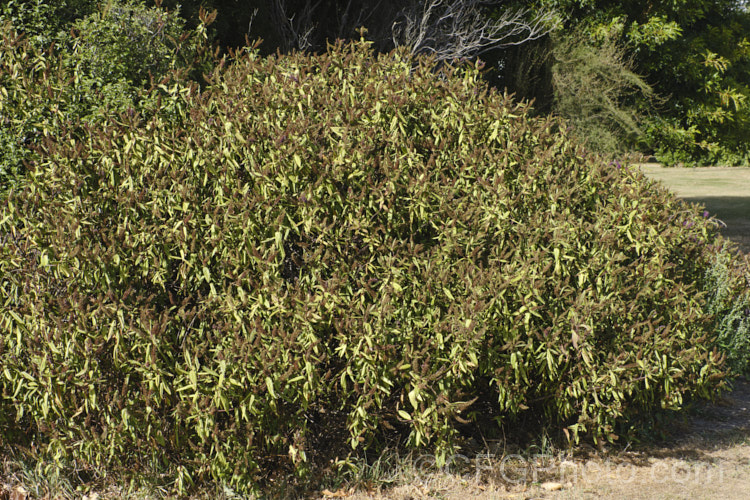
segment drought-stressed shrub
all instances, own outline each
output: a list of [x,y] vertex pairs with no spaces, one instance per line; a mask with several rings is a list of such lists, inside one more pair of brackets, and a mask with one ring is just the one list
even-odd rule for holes
[[443,68],[438,75],[429,60],[413,61],[402,51],[376,56],[363,41],[332,46],[325,54],[260,58],[252,49],[212,74],[210,90],[178,85],[161,102],[173,111],[169,117],[118,116],[74,139],[47,136],[41,158],[24,189],[10,192],[0,211],[0,364],[0,430],[27,434],[42,451],[87,462],[170,468],[179,486],[207,476],[247,490],[272,472],[303,471],[357,449],[372,449],[399,436],[409,447],[431,446],[445,455],[458,437],[460,422],[496,426],[532,412],[574,434],[614,440],[617,426],[656,408],[677,409],[685,395],[707,395],[723,378],[721,355],[714,348],[699,281],[711,263],[708,254],[715,237],[711,222],[646,180],[637,170],[603,162],[575,144],[555,122],[528,118],[528,108],[482,86],[477,68]]

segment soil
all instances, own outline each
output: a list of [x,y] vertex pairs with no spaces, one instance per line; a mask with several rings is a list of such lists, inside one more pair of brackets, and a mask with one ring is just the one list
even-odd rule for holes
[[461,500],[478,499],[626,499],[630,500],[705,499],[743,500],[750,496],[750,382],[744,378],[734,381],[733,390],[712,403],[700,404],[674,431],[672,440],[633,449],[589,450],[581,449],[572,454],[557,455],[541,453],[537,454],[507,455],[498,460],[473,460],[462,463],[459,471],[416,474],[412,479],[397,487],[376,491],[324,491],[320,498],[329,498],[411,500],[432,498]]

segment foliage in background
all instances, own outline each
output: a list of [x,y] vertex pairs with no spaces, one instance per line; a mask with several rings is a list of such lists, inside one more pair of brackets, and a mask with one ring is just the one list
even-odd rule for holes
[[201,37],[190,38],[191,34],[185,30],[185,23],[176,11],[168,11],[158,8],[148,8],[131,1],[118,3],[103,4],[99,11],[75,22],[72,27],[74,35],[73,49],[81,70],[92,79],[107,83],[124,82],[135,88],[149,88],[151,80],[158,82],[170,71],[190,67],[195,61],[197,51],[195,46]]
[[750,164],[750,147],[747,139],[750,132],[750,44],[746,35],[750,30],[750,13],[731,11],[714,14],[710,18],[701,20],[699,24],[686,29],[683,36],[667,43],[656,53],[645,55],[650,61],[649,68],[654,84],[668,98],[648,129],[646,144],[655,149],[657,155],[667,163],[746,165]]
[[552,52],[552,85],[554,96],[552,111],[565,119],[574,129],[574,133],[593,150],[605,155],[621,155],[632,151],[642,133],[641,126],[644,117],[636,107],[637,99],[643,100],[654,99],[653,91],[641,77],[633,72],[632,61],[628,58],[625,48],[619,43],[617,33],[611,31],[595,37],[585,30],[578,29],[566,34],[553,37]]
[[[606,123],[598,129],[575,111],[577,126],[598,150],[612,145],[617,150],[636,147],[668,164],[747,164],[750,160],[746,138],[750,135],[749,93],[750,67],[746,34],[750,28],[750,15],[744,2],[737,0],[699,0],[643,3],[633,0],[556,0],[469,2],[446,0],[424,2],[341,0],[280,0],[239,2],[235,0],[184,0],[183,14],[193,19],[200,4],[220,10],[214,34],[224,46],[242,46],[246,36],[263,38],[262,53],[287,52],[293,49],[324,50],[326,40],[356,38],[358,26],[365,26],[378,51],[386,52],[392,48],[407,17],[412,20],[413,32],[425,34],[410,39],[437,53],[464,56],[463,49],[477,38],[468,36],[460,19],[471,18],[479,27],[483,20],[512,19],[515,13],[523,12],[517,26],[527,26],[520,32],[529,34],[537,19],[544,19],[543,26],[562,26],[552,37],[520,36],[510,41],[518,46],[501,45],[481,58],[489,62],[486,76],[490,84],[507,89],[521,98],[534,99],[537,114],[553,112],[554,102],[565,101],[567,110],[591,108],[595,112],[605,108]],[[558,79],[581,82],[594,76],[595,89],[579,95],[578,103],[570,92],[556,93],[552,86],[554,64]],[[595,65],[557,64],[551,54],[572,51],[572,40],[588,40],[596,43],[576,44],[579,57],[586,51]],[[630,87],[619,99],[609,95],[593,96],[597,91],[610,92],[615,81]],[[650,118],[637,127],[638,142],[634,144],[633,118],[638,115]],[[644,89],[643,82],[654,90],[639,97],[628,90]],[[453,5],[462,5],[467,16],[451,15]],[[422,16],[422,11],[432,9],[437,15]],[[617,77],[611,79],[614,59]],[[468,54],[471,58],[479,53],[476,49]],[[602,78],[602,69],[611,76]],[[569,52],[564,59],[572,63]]]
[[[617,102],[621,110],[647,117],[640,128],[643,134],[638,137],[637,147],[641,152],[654,154],[664,163],[748,165],[747,137],[750,133],[748,117],[748,82],[750,78],[746,33],[750,27],[750,14],[743,2],[732,0],[694,0],[683,2],[655,2],[644,8],[643,2],[600,0],[538,0],[534,2],[509,2],[512,6],[523,5],[538,9],[556,9],[565,22],[562,29],[547,42],[548,55],[565,49],[570,39],[582,34],[599,41],[615,36],[611,41],[621,49],[630,69],[652,88],[658,100],[654,101],[652,95],[630,95]],[[561,97],[552,89],[552,66],[556,63],[553,57],[538,57],[540,43],[528,50],[524,47],[494,54],[491,60],[500,69],[496,85],[507,86],[520,97],[534,98],[536,107],[543,113],[552,112],[553,103]],[[565,69],[567,79],[577,79],[580,72],[574,64],[563,69],[558,63],[558,70]],[[588,45],[593,61],[602,58],[593,50],[600,45]],[[589,95],[579,95],[584,106]],[[618,145],[632,147],[632,140]],[[504,1],[501,10],[507,6]]]
[[263,38],[266,42],[261,48],[261,54],[272,54],[278,50],[285,54],[295,50],[317,52],[325,50],[326,44],[337,39],[350,39],[358,37],[359,29],[364,26],[373,45],[380,52],[387,52],[398,46],[406,46],[414,53],[433,53],[438,60],[449,62],[452,58],[473,57],[489,47],[520,43],[540,37],[552,27],[552,12],[544,11],[532,15],[523,7],[514,6],[499,12],[491,10],[491,6],[508,2],[489,2],[477,0],[380,0],[376,2],[365,0],[321,0],[313,2],[306,0],[183,0],[164,0],[164,5],[172,8],[180,5],[186,18],[194,17],[200,7],[218,10],[215,33],[222,46],[239,47],[244,45],[246,36],[252,39]]
[[77,20],[94,13],[102,0],[4,0],[0,6],[0,25],[11,24],[20,33],[24,33],[28,40],[38,48],[46,48],[66,37],[72,24]]
[[160,473],[180,492],[207,478],[241,490],[258,488],[291,473],[315,475],[346,464],[352,450],[375,452],[394,441],[414,450],[428,446],[441,458],[450,453],[463,428],[491,429],[530,415],[567,430],[572,440],[587,436],[598,442],[633,432],[627,423],[659,409],[679,409],[683,397],[712,395],[724,376],[700,285],[718,241],[712,223],[637,172],[588,154],[555,121],[528,118],[528,108],[484,87],[476,67],[445,68],[437,79],[433,61],[414,61],[403,51],[376,56],[367,42],[334,45],[324,54],[262,58],[250,49],[235,64],[215,69],[208,91],[191,84],[161,98],[171,115],[113,115],[78,134],[46,132],[41,156],[22,189],[11,191],[0,210],[0,431],[5,442],[33,441],[43,457]]

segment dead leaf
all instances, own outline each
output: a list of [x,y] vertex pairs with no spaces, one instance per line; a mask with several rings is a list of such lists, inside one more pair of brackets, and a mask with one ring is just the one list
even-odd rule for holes
[[332,492],[327,489],[322,490],[322,495],[327,498],[341,498],[349,496],[353,493],[353,488],[347,491],[342,489],[337,490],[336,492]]
[[26,500],[29,495],[28,491],[22,486],[18,485],[18,486],[13,487],[8,498],[11,500]]
[[560,483],[552,482],[546,482],[541,484],[542,488],[548,491],[555,491],[562,490],[564,486]]

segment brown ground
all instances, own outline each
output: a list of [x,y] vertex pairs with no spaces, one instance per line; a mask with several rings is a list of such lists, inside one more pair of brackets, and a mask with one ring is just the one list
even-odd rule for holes
[[321,498],[413,500],[432,498],[461,500],[478,499],[626,499],[630,500],[689,499],[718,499],[737,500],[750,498],[750,382],[744,379],[736,382],[733,391],[713,404],[704,406],[690,417],[671,442],[630,451],[580,451],[573,455],[553,457],[541,456],[508,457],[504,460],[474,462],[463,466],[458,474],[431,474],[415,477],[405,485],[378,492],[325,491]]

